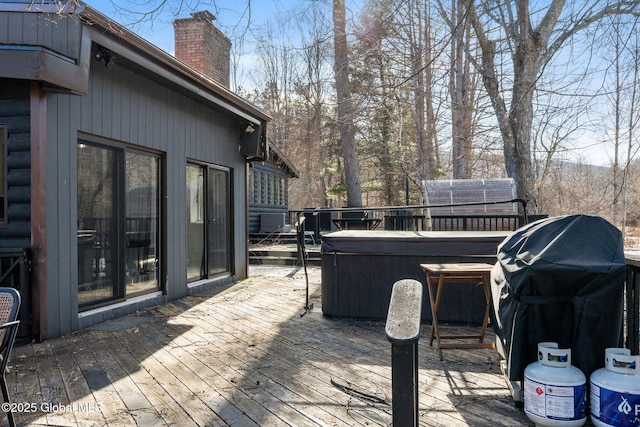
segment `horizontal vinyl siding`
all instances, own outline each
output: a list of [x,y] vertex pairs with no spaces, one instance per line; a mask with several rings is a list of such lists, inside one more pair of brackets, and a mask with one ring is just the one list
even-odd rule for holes
[[112,69],[92,60],[88,95],[80,96],[50,93],[48,107],[48,133],[50,142],[46,152],[58,158],[57,169],[47,170],[48,180],[56,196],[51,202],[58,212],[49,214],[49,220],[57,224],[57,242],[72,242],[66,253],[61,243],[49,248],[50,262],[54,250],[61,266],[58,277],[49,277],[49,289],[59,287],[56,298],[51,296],[50,319],[70,313],[68,318],[61,320],[59,333],[77,328],[77,211],[77,132],[158,151],[164,154],[166,161],[166,219],[166,260],[168,299],[187,295],[186,272],[186,164],[189,159],[227,167],[233,171],[235,227],[235,271],[241,277],[246,276],[245,184],[246,168],[244,159],[238,152],[239,130],[233,117],[197,102],[116,64]]

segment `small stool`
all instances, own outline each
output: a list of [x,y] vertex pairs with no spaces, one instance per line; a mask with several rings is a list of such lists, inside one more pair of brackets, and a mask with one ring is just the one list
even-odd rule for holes
[[[483,343],[489,319],[490,297],[489,282],[487,278],[493,267],[491,264],[481,263],[458,263],[456,264],[421,264],[420,267],[425,271],[432,314],[432,323],[430,345],[433,345],[434,337],[438,349],[440,360],[443,361],[442,349],[450,348],[465,349],[495,348],[495,343]],[[438,322],[437,317],[444,283],[456,283],[471,282],[477,281],[482,284],[486,300],[485,313],[480,334],[466,335],[440,335],[438,328]],[[441,339],[478,339],[478,343],[442,343]],[[437,280],[438,287],[434,299],[433,290],[433,281]]]

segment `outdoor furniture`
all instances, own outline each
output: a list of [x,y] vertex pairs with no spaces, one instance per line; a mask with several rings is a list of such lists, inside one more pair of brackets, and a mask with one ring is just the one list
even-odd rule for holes
[[[426,278],[432,314],[432,324],[430,340],[430,346],[435,339],[441,361],[443,360],[442,349],[462,348],[466,349],[487,348],[495,348],[495,344],[483,342],[489,319],[490,295],[488,278],[493,266],[486,263],[459,263],[455,264],[421,264],[420,266],[426,274]],[[479,281],[483,288],[486,300],[485,312],[480,333],[474,334],[441,335],[438,330],[438,313],[443,289],[445,284],[454,283],[466,283]],[[441,343],[441,339],[454,339],[458,340],[471,339],[478,339],[477,343],[463,343],[459,342]],[[437,291],[434,299],[433,290],[434,282],[437,282]]]
[[9,404],[9,409],[7,413],[10,425],[15,427],[15,422],[11,408],[11,402],[5,377],[6,369],[12,349],[14,344],[20,321],[17,318],[20,305],[20,294],[15,288],[0,287],[0,357],[2,358],[0,367],[1,371],[0,380],[4,401]]

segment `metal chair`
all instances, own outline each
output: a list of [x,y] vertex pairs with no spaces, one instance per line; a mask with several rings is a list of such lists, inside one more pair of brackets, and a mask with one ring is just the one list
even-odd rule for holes
[[0,287],[0,355],[1,359],[0,370],[0,384],[5,403],[9,403],[9,410],[7,414],[10,426],[15,426],[15,422],[13,414],[11,410],[11,402],[5,377],[6,370],[12,349],[14,345],[20,321],[17,318],[21,301],[19,292],[15,288]]

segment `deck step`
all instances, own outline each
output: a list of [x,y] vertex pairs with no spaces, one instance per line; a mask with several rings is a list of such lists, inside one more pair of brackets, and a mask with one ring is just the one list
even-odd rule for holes
[[[271,265],[298,265],[298,256],[297,251],[279,250],[273,250],[265,249],[255,250],[249,249],[249,263],[256,265],[262,264]],[[308,252],[307,255],[308,264],[320,266],[321,264],[320,252]]]
[[297,264],[297,258],[276,256],[250,256],[250,261],[249,259],[250,264],[257,265],[289,265],[289,266]]
[[[272,233],[250,233],[249,238],[250,244],[272,244],[297,245],[297,234],[294,232],[274,232]],[[305,232],[305,244],[315,244],[313,232]]]
[[[287,265],[289,266],[298,265],[298,262],[296,258],[271,257],[269,256],[251,256],[248,262],[252,265]],[[308,265],[321,266],[321,262],[320,258],[308,258]]]

